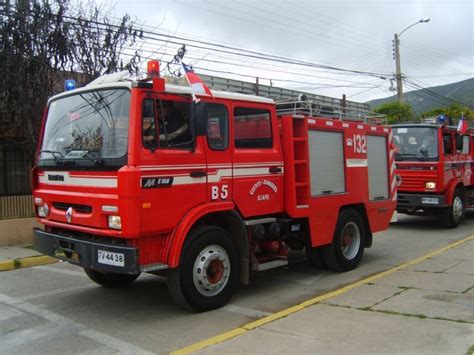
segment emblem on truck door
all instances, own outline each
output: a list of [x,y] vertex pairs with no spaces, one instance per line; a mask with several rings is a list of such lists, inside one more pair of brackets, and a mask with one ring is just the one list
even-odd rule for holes
[[48,180],[51,181],[63,181],[65,180],[63,175],[54,175],[48,174]]
[[173,177],[143,177],[142,180],[142,188],[146,189],[151,188],[170,187],[173,183]]
[[71,223],[73,214],[73,208],[71,207],[69,207],[66,212],[66,219],[68,223]]

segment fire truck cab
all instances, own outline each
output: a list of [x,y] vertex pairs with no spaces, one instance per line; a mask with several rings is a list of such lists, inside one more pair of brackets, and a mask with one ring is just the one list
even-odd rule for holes
[[171,296],[178,304],[199,312],[223,306],[231,297],[239,282],[248,283],[250,271],[261,271],[288,264],[288,250],[305,250],[312,264],[341,272],[353,269],[359,264],[365,248],[371,246],[373,233],[386,229],[395,209],[395,177],[390,127],[294,113],[278,115],[274,100],[262,97],[213,90],[212,97],[200,96],[196,103],[189,87],[169,84],[160,78],[142,81],[105,76],[82,88],[59,94],[49,100],[39,144],[37,164],[34,170],[34,198],[37,218],[46,228],[35,230],[35,248],[41,252],[81,266],[93,281],[108,288],[131,284],[142,271],[166,276]]
[[401,213],[419,215],[440,215],[443,223],[446,227],[457,227],[462,220],[466,208],[474,206],[474,177],[472,173],[474,152],[474,133],[472,129],[463,135],[458,132],[456,127],[433,123],[431,124],[425,123],[421,124],[401,124],[393,125],[394,140],[397,150],[395,154],[397,173],[401,178],[401,183],[398,190],[398,198],[397,211]]

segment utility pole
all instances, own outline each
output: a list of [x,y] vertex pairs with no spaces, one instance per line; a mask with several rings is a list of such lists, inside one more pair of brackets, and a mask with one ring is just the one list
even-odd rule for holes
[[428,17],[427,19],[421,19],[418,21],[403,29],[399,34],[395,33],[394,35],[394,39],[393,43],[394,47],[394,55],[396,63],[396,72],[397,90],[397,94],[399,102],[403,102],[403,86],[402,82],[403,76],[401,71],[400,56],[399,46],[400,42],[399,39],[402,34],[407,30],[412,27],[420,23],[426,23],[430,21]]
[[399,43],[398,34],[394,34],[394,45],[395,51],[396,71],[397,92],[398,100],[403,103],[403,90],[402,77],[400,60]]

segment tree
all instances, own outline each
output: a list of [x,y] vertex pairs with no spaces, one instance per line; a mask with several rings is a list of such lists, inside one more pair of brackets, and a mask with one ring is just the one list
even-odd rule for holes
[[374,111],[375,112],[387,115],[388,124],[392,124],[402,122],[411,121],[415,121],[415,115],[411,105],[397,101],[393,101],[395,102],[390,102],[382,104],[375,108]]
[[[141,32],[134,30],[134,24],[127,15],[116,24],[101,13],[103,11],[92,2],[72,6],[72,0],[17,0],[12,4],[7,0],[5,4],[5,15],[1,24],[0,81],[0,138],[30,143],[34,143],[38,136],[43,109],[49,97],[63,90],[64,78],[74,78],[80,84],[84,84],[103,74],[126,69],[130,71],[138,70],[140,59],[139,52],[125,53],[142,36]],[[124,61],[124,54],[128,55]]]
[[429,111],[422,113],[421,116],[422,118],[443,115],[450,117],[452,120],[452,124],[456,124],[460,118],[463,113],[465,119],[473,121],[474,117],[474,111],[468,108],[457,103],[454,103],[449,106],[439,108]]

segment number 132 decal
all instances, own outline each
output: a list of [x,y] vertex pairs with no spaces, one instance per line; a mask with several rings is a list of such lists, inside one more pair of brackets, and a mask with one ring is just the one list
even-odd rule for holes
[[358,153],[365,154],[367,153],[367,145],[366,136],[364,135],[354,134],[353,136],[353,140],[354,144],[353,145],[354,153]]

